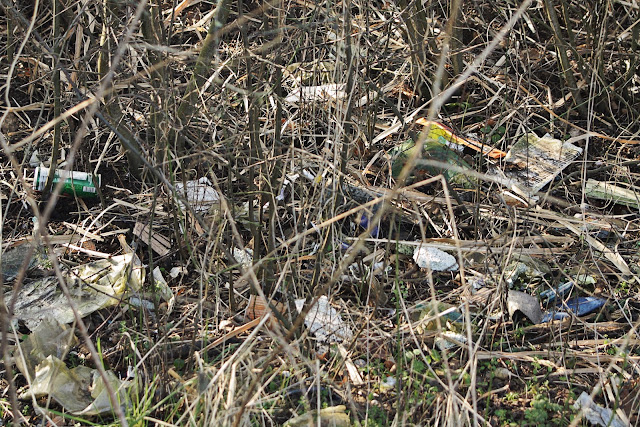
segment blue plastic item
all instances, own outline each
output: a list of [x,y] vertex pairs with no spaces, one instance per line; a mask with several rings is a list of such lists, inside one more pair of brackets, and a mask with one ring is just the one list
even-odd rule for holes
[[606,302],[606,300],[598,297],[576,297],[564,302],[556,307],[559,311],[549,311],[544,314],[540,323],[545,323],[554,320],[561,320],[570,317],[570,312],[577,316],[583,316],[599,310]]
[[545,306],[551,303],[559,297],[562,297],[568,293],[572,289],[574,285],[574,281],[569,281],[559,285],[559,286],[554,289],[549,289],[544,291],[540,293],[540,298]]
[[556,311],[554,312],[547,312],[544,314],[540,323],[546,323],[550,321],[557,320],[563,320],[571,316],[570,315],[569,313]]
[[578,298],[573,298],[567,301],[563,304],[564,307],[572,312],[577,316],[583,316],[593,312],[599,309],[604,306],[606,300],[601,298],[595,297],[576,297]]
[[[370,217],[365,213],[363,213],[360,218],[359,223],[360,227],[361,227],[366,230],[369,226],[370,221]],[[379,237],[379,228],[376,224],[372,229],[370,233],[372,237],[377,238]]]

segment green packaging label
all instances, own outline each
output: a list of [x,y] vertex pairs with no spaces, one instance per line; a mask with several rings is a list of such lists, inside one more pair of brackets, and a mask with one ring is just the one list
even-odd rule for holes
[[[74,195],[80,197],[97,197],[97,191],[93,179],[93,175],[88,173],[76,171],[68,171],[56,169],[53,180],[53,186],[63,179],[64,183],[61,192],[63,194]],[[33,188],[39,192],[44,190],[49,174],[49,168],[36,167],[35,172],[34,183]],[[96,174],[96,180],[99,187],[101,184],[101,176]]]

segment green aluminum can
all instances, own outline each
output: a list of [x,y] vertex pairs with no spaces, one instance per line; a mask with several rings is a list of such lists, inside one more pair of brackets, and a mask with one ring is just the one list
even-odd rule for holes
[[[69,171],[56,169],[54,173],[53,184],[54,187],[60,180],[65,180],[61,192],[63,194],[74,195],[83,198],[97,197],[97,191],[94,182],[94,176],[88,173],[76,171]],[[43,191],[45,187],[49,174],[49,168],[38,167],[35,169],[34,184],[33,186],[36,191]],[[99,187],[101,184],[101,175],[96,175],[96,181]]]

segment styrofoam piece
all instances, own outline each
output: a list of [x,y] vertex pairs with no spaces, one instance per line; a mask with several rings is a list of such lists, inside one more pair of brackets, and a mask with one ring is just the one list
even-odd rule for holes
[[413,259],[420,268],[427,268],[433,271],[457,271],[459,267],[455,257],[439,249],[430,247],[420,247],[414,252]]

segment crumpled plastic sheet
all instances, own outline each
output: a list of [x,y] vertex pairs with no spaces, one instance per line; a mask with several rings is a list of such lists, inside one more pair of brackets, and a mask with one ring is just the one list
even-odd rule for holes
[[171,313],[175,304],[176,298],[173,292],[166,281],[159,267],[155,267],[152,273],[154,278],[155,290],[160,296],[168,304],[167,313]]
[[[201,177],[199,180],[186,181],[186,186],[181,182],[176,182],[175,187],[177,193],[186,198],[189,204],[198,212],[205,212],[214,207],[218,206],[221,198],[219,193],[216,191],[211,182],[207,177]],[[185,207],[182,201],[178,200],[178,203],[183,210]]]
[[[104,381],[97,370],[82,366],[69,369],[63,361],[53,356],[49,356],[37,366],[36,375],[31,384],[30,388],[19,396],[20,399],[26,399],[33,396],[37,398],[48,395],[67,410],[77,415],[98,415],[112,412],[112,407]],[[120,405],[127,406],[131,403],[125,389],[130,386],[130,382],[124,382],[118,379],[112,371],[106,371],[108,382],[116,392]]]
[[50,356],[63,359],[72,347],[76,346],[78,341],[74,334],[72,329],[65,325],[60,325],[55,319],[45,318],[38,326],[21,344],[21,353],[17,351],[14,353],[16,360],[16,365],[23,374],[29,374],[30,378],[34,378],[36,367],[40,362]]
[[589,394],[583,391],[573,405],[575,409],[583,409],[585,417],[591,424],[607,427],[624,427],[628,425],[615,414],[613,410],[601,406],[595,403]]
[[[330,343],[346,341],[350,341],[353,337],[353,333],[351,329],[342,319],[339,313],[330,304],[327,296],[321,296],[313,307],[312,306],[305,318],[305,324],[311,333],[314,334],[319,342]],[[295,304],[297,309],[300,313],[304,307],[305,299],[296,299]]]
[[[63,273],[73,303],[82,318],[97,310],[113,305],[118,304],[127,289],[135,291],[140,289],[144,281],[145,273],[141,262],[135,253],[129,253],[124,255],[116,256],[75,267]],[[71,323],[74,319],[74,314],[67,298],[59,287],[58,278],[54,277],[46,277],[36,281],[24,284],[17,296],[13,312],[15,318],[22,320],[30,330],[34,330],[42,321],[46,317],[54,318],[61,323]],[[6,301],[11,301],[12,295],[10,291],[5,296]]]
[[[72,330],[65,325],[61,325],[54,319],[45,319],[13,353],[18,369],[31,380],[29,388],[19,396],[20,400],[48,396],[67,410],[77,415],[95,415],[111,413],[113,409],[104,381],[97,370],[82,366],[69,369],[62,359],[77,341]],[[116,393],[119,404],[123,406],[130,406],[130,400],[126,389],[132,385],[132,381],[120,381],[112,371],[107,371],[106,376],[111,387]]]
[[337,101],[345,98],[349,95],[344,90],[346,84],[341,83],[337,84],[328,84],[317,86],[306,86],[295,89],[285,98],[285,102],[290,103],[297,103],[301,101],[305,101],[309,102],[314,101]]
[[444,331],[434,340],[434,344],[439,350],[450,349],[458,346],[456,343],[451,341],[452,340],[465,344],[467,344],[468,340],[467,337],[459,333],[452,331]]
[[[29,242],[3,252],[1,258],[1,272],[5,283],[12,281],[17,277],[25,259],[31,247]],[[37,247],[32,252],[26,267],[28,270],[36,266],[41,259],[46,259],[46,257],[40,253]]]

